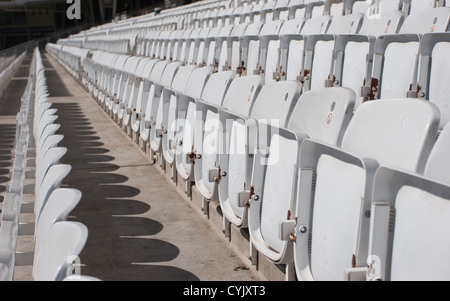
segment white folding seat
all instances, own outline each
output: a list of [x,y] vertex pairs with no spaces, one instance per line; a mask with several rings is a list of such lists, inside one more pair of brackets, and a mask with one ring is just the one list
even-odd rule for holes
[[204,88],[213,71],[213,67],[203,67],[192,71],[187,81],[183,95],[178,98],[178,112],[175,113],[178,117],[176,125],[176,133],[174,139],[178,146],[175,153],[175,164],[177,172],[177,175],[187,182],[186,192],[190,195],[190,185],[189,183],[194,181],[193,177],[191,178],[193,167],[191,160],[188,160],[188,156],[195,160],[193,150],[194,142],[195,120],[195,116],[196,100],[201,98]]
[[172,59],[173,51],[179,39],[182,35],[184,31],[179,30],[177,31],[172,31],[171,34],[166,37],[163,43],[163,47],[161,51],[163,55],[161,59],[162,60],[168,60],[172,61]]
[[407,15],[411,15],[422,12],[432,9],[436,7],[436,0],[404,0],[404,7],[403,9]]
[[228,45],[230,37],[234,27],[232,24],[227,26],[223,26],[217,36],[215,41],[216,45],[214,56],[214,60],[213,64],[214,68],[214,72],[218,72],[227,70],[230,65],[228,58],[229,47]]
[[[285,21],[279,20],[264,24],[264,25],[259,34],[259,41],[248,35],[249,41],[246,41],[247,37],[244,37],[242,50],[243,60],[245,63],[245,55],[247,55],[248,67],[247,74],[263,74],[267,83],[274,81],[273,73],[277,70],[279,60],[280,44],[279,31]],[[257,58],[256,65],[252,63]],[[254,46],[250,44],[254,42]],[[254,56],[254,60],[250,58]]]
[[[206,26],[211,28],[217,26],[217,22],[220,17],[219,16],[223,11],[224,7],[222,6],[218,6],[220,7],[215,7],[209,16],[206,18],[205,23],[206,21]],[[222,25],[218,26],[221,27],[221,26]]]
[[[253,163],[264,150],[257,149],[258,143],[263,144],[270,138],[268,128],[272,127],[286,127],[289,117],[297,102],[301,89],[301,84],[295,81],[283,81],[263,85],[258,93],[258,88],[262,80],[252,75],[247,82],[243,82],[245,88],[250,90],[246,106],[241,105],[243,110],[237,108],[238,103],[227,97],[228,104],[223,105],[231,108],[220,113],[225,134],[222,141],[219,159],[220,172],[227,172],[227,177],[221,177],[219,184],[219,198],[224,207],[225,219],[238,226],[247,227],[247,202],[254,192],[251,179],[254,174]],[[245,100],[242,95],[236,100]],[[250,109],[249,116],[244,114]],[[252,84],[250,87],[246,83]]]
[[110,61],[102,61],[102,64],[104,64],[104,74],[105,80],[104,78],[105,85],[104,90],[101,95],[100,102],[101,106],[105,109],[106,108],[106,104],[110,102],[108,101],[114,97],[113,92],[116,74],[116,72],[117,72],[115,68],[116,64],[118,64],[123,57],[122,56],[117,54],[113,54],[113,56]]
[[[208,36],[207,36],[204,41],[203,54],[199,52],[197,61],[200,62],[199,67],[209,66],[213,66],[214,68],[216,56],[216,49],[220,46],[217,43],[217,36],[219,35],[221,28],[217,27],[212,27],[209,32],[208,31]],[[220,45],[221,48],[223,46],[221,45]]]
[[223,20],[223,25],[235,25],[240,23],[240,12],[242,11],[243,7],[244,6],[238,6],[236,7],[232,7],[228,9],[227,10],[224,15]]
[[98,96],[99,86],[98,88],[100,78],[101,76],[102,66],[99,64],[95,64],[94,67],[94,76],[92,84],[91,92],[92,92],[94,98],[97,98]]
[[58,111],[54,108],[52,108],[52,103],[48,101],[42,101],[40,102],[35,103],[35,110],[33,124],[33,130],[35,134],[34,136],[36,140],[37,136],[37,133],[35,133],[39,130],[38,128],[41,121],[46,118],[53,115]]
[[352,89],[356,94],[356,98],[355,109],[357,109],[364,99],[361,88],[365,83],[370,81],[372,69],[371,58],[374,52],[375,37],[366,35],[339,35],[336,40],[335,57],[334,69],[328,85],[333,86],[340,86]]
[[194,131],[193,156],[195,156],[194,173],[194,179],[197,188],[204,200],[209,201],[218,200],[217,191],[217,182],[210,180],[210,173],[216,171],[216,157],[218,154],[217,149],[219,141],[219,132],[221,128],[219,116],[219,111],[223,103],[224,97],[236,74],[232,71],[222,71],[224,72],[215,73],[211,75],[205,85],[200,98],[196,99],[195,120]]
[[346,2],[345,0],[344,14],[361,13],[365,14],[366,16],[370,15],[370,11],[372,4],[373,1],[361,0],[347,0]]
[[[150,91],[153,84],[151,76],[154,66],[160,61],[156,59],[148,59],[143,62],[144,66],[137,75],[140,77],[138,78],[139,86],[134,91],[132,100],[131,104],[128,109],[128,114],[126,117],[125,115],[124,124],[128,126],[128,121],[132,129],[135,133],[139,133],[142,119],[144,117],[144,113],[146,109],[147,100],[148,100]],[[162,63],[158,65],[161,67],[157,69],[162,72],[160,69],[166,66]]]
[[[137,106],[139,97],[142,97],[142,93],[144,88],[144,82],[145,76],[151,73],[151,70],[157,61],[153,59],[147,58],[141,58],[138,62],[135,71],[131,76],[131,89],[129,93],[128,102],[126,99],[125,102],[126,107],[123,109],[122,126],[124,128],[131,125],[131,122],[133,113],[137,112]],[[150,70],[145,70],[146,68],[150,68]]]
[[168,54],[168,58],[171,62],[176,61],[180,61],[182,47],[185,40],[188,35],[190,34],[191,30],[179,30],[178,33],[175,38],[173,38],[171,42],[170,51]]
[[321,16],[306,20],[302,28],[301,34],[305,35],[326,33],[331,23],[332,17],[328,15],[325,16]]
[[447,71],[450,65],[449,55],[450,47],[450,33],[445,33],[428,33],[424,35],[420,43],[419,52],[420,57],[419,62],[419,72],[417,78],[418,82],[413,81],[410,96],[429,100],[438,106],[441,114],[440,130],[450,121],[450,101],[448,96],[450,84],[450,77]]
[[440,133],[427,160],[427,162],[423,174],[428,177],[435,181],[450,184],[450,175],[448,172],[448,167],[449,161],[446,159],[450,145],[450,125],[446,124],[444,128]]
[[375,4],[377,7],[378,13],[383,13],[389,11],[401,11],[404,0],[375,0]]
[[[263,73],[265,72],[263,68],[265,67],[267,58],[266,55],[275,55],[275,65],[278,58],[278,52],[279,44],[277,35],[282,25],[283,21],[281,19],[264,24],[259,25],[251,24],[247,27],[241,42],[241,64],[238,73],[243,76],[247,75]],[[265,57],[261,60],[260,52],[263,48]],[[267,74],[270,74],[270,78],[272,78],[272,72],[268,70]],[[264,45],[262,45],[262,39],[264,39]]]
[[[234,25],[234,16],[236,16],[232,13],[236,10],[238,10],[242,9],[242,7],[238,7],[234,8],[235,7],[229,7],[231,8],[226,8],[223,14],[222,19],[221,25],[223,26],[230,25]],[[220,25],[220,21],[218,21],[218,26]]]
[[397,11],[391,11],[372,16],[368,15],[365,16],[360,30],[360,34],[371,35],[376,37],[383,34],[394,34],[398,33],[400,29],[403,22],[404,16],[401,12]]
[[68,216],[78,204],[81,199],[82,194],[79,190],[71,188],[58,188],[53,191],[49,197],[47,203],[42,211],[39,221],[35,223],[34,236],[35,236],[34,251],[34,261],[35,261],[44,240],[53,224],[62,221],[66,221]]
[[[252,13],[254,9],[254,5],[249,5],[251,4],[243,6],[241,10],[237,10],[233,11],[234,16],[235,14],[235,18],[234,20],[235,24],[243,24],[241,23],[249,24],[253,23],[252,17]],[[238,20],[238,21],[235,20],[239,19]]]
[[277,1],[275,0],[271,0],[267,1],[262,8],[261,13],[261,22],[265,23],[270,22],[274,20],[274,14],[275,6],[277,3]]
[[226,26],[224,22],[225,16],[226,15],[228,10],[229,10],[229,7],[226,7],[224,6],[219,8],[217,13],[213,21],[213,26],[221,27]]
[[264,83],[264,77],[260,75],[250,75],[242,77],[237,77],[232,81],[223,101],[223,105],[219,112],[220,123],[223,129],[223,134],[219,136],[218,151],[218,158],[216,162],[218,176],[216,181],[219,183],[218,188],[218,195],[224,219],[225,232],[229,235],[229,229],[228,224],[231,223],[239,227],[247,227],[247,220],[246,207],[239,207],[237,195],[245,184],[251,182],[252,159],[248,155],[254,153],[254,144],[252,144],[249,135],[250,130],[255,128],[253,121],[249,119],[250,115],[251,109]]
[[67,152],[67,148],[63,147],[52,147],[45,151],[45,153],[40,157],[42,157],[41,161],[36,161],[35,182],[35,192],[39,191],[43,179],[44,179],[47,172],[50,167],[54,165],[59,163],[59,161]]
[[276,128],[273,124],[266,141],[260,141],[257,147],[266,151],[261,154],[257,152],[254,159],[253,174],[251,183],[253,192],[249,197],[249,209],[248,223],[252,247],[276,263],[288,264],[291,270],[286,272],[287,277],[293,277],[292,242],[289,238],[289,232],[283,233],[285,225],[290,224],[291,214],[294,210],[296,193],[298,156],[303,139],[307,138],[319,140],[328,145],[340,146],[345,130],[351,119],[355,98],[354,92],[345,88],[324,88],[303,93],[292,111],[287,127]]
[[364,16],[364,14],[354,13],[348,15],[338,16],[334,16],[330,25],[327,31],[328,34],[332,34],[336,35],[343,34],[358,34],[360,30]]
[[[177,124],[181,122],[178,119],[184,120],[184,110],[179,109],[180,100],[178,99],[184,96],[184,92],[186,88],[186,84],[193,71],[198,68],[196,65],[189,65],[179,68],[172,81],[168,81],[169,85],[165,85],[162,91],[162,94],[160,98],[160,104],[162,112],[162,118],[156,118],[160,125],[157,135],[158,137],[160,135],[162,139],[161,144],[161,149],[165,162],[170,165],[173,165],[174,161],[174,152],[177,142],[174,138],[177,130]],[[174,167],[172,177],[174,181],[176,178],[175,168]]]
[[362,102],[366,100],[368,91],[365,91],[361,88],[371,81],[372,67],[372,60],[374,52],[376,37],[391,30],[395,33],[403,17],[402,12],[389,12],[379,16],[380,18],[372,19],[376,21],[369,24],[372,20],[365,17],[362,28],[357,35],[353,34],[339,34],[336,38],[335,57],[332,75],[327,83],[327,86],[340,86],[350,88],[357,94],[355,108],[356,110]]
[[14,252],[8,251],[0,250],[0,281],[12,281],[14,273]]
[[324,15],[325,3],[324,1],[311,1],[305,0],[306,7],[305,12],[305,18],[307,19],[311,19],[322,16]]
[[[368,268],[352,269],[348,271],[349,279],[358,279],[396,281],[444,281],[449,279],[448,268],[450,246],[448,238],[445,234],[449,226],[448,217],[450,206],[450,178],[446,168],[448,164],[447,156],[450,145],[449,133],[450,127],[446,126],[437,140],[429,157],[423,175],[394,168],[382,167],[378,170],[374,180],[370,227]],[[420,225],[420,228],[413,231],[415,225]]]
[[45,206],[48,199],[52,192],[59,187],[64,179],[69,173],[71,169],[71,166],[66,164],[57,164],[50,167],[47,172],[44,178],[38,191],[35,192],[36,196],[35,198],[34,211],[36,217],[36,221],[38,222],[42,211]]
[[154,47],[155,47],[157,42],[157,38],[161,32],[162,31],[152,30],[154,31],[150,31],[146,36],[144,41],[145,49],[144,56],[146,56],[154,58],[153,55],[155,54]]
[[67,277],[70,273],[77,256],[80,254],[84,247],[88,236],[88,230],[86,226],[78,222],[61,221],[56,223],[52,226],[41,247],[33,265],[33,277],[35,281],[61,281]]
[[247,18],[243,21],[241,17],[241,22],[256,23],[260,23],[264,24],[265,20],[263,11],[266,4],[265,2],[261,1],[254,4],[253,5],[250,14],[250,19]]
[[[196,66],[192,65],[188,65],[180,68],[170,85],[166,85],[160,100],[161,104],[162,112],[161,133],[162,137],[162,151],[165,159],[168,164],[173,164],[173,150],[176,143],[174,139],[175,125],[175,120],[179,118],[178,116],[179,110],[178,105],[179,101],[178,98],[183,97],[186,83]],[[220,33],[221,37],[216,40],[211,36],[206,39],[205,51],[207,66],[212,68],[220,73],[225,71],[227,69],[228,45],[228,38],[233,26],[224,26]],[[210,34],[217,35],[215,28],[211,28]],[[184,118],[184,111],[182,110],[181,118]],[[233,73],[231,71],[226,74]],[[175,173],[173,177],[175,180]]]
[[63,281],[102,281],[102,280],[96,277],[84,275],[70,275],[63,279]]
[[276,81],[283,80],[296,80],[303,68],[304,58],[304,45],[306,36],[300,34],[302,28],[305,20],[300,18],[286,21],[280,30],[280,40],[279,59],[277,63],[275,72],[273,73],[273,77]]
[[188,39],[186,40],[185,55],[183,62],[183,64],[192,64],[194,63],[196,58],[193,54],[199,53],[195,51],[199,49],[195,47],[198,44],[196,44],[199,40],[199,36],[201,32],[201,29],[193,29]]
[[[219,28],[209,28],[201,30],[195,39],[195,43],[192,64],[205,68],[202,72],[204,79],[213,71],[216,46],[215,36],[219,33]],[[161,139],[164,135],[164,132],[168,131],[167,124],[165,130],[163,127],[168,118],[177,113],[171,110],[168,114],[164,115],[164,98],[159,98],[159,100],[152,109],[154,119],[153,120],[153,125],[150,129],[150,146],[153,152],[162,153],[162,148]],[[188,65],[181,68],[186,69],[182,71],[183,74],[181,79],[177,79],[174,72],[169,73],[165,72],[161,78],[161,86],[164,87],[171,88],[173,84],[173,81],[177,80],[185,81],[194,69]],[[181,87],[186,82],[176,83]],[[175,66],[171,69],[175,70]],[[207,68],[203,66],[208,65]]]
[[345,2],[347,1],[341,0],[326,0],[324,4],[324,10],[323,14],[326,15],[330,15],[334,17],[338,17],[344,15],[345,9]]
[[273,10],[273,20],[280,20],[287,21],[289,17],[289,0],[277,0]]
[[[204,57],[204,52],[206,40],[209,36],[210,28],[201,28],[198,34],[194,39],[194,45],[191,41],[190,57],[187,59],[190,59],[186,62],[189,64],[197,64],[201,66],[204,62],[205,56]],[[192,45],[193,45],[193,49],[192,50]]]
[[119,95],[120,94],[121,80],[122,70],[123,70],[127,60],[129,57],[125,55],[120,55],[115,62],[115,64],[112,70],[112,72],[111,77],[113,81],[111,86],[111,90],[109,95],[106,99],[105,104],[105,106],[111,115],[116,104],[117,106],[119,102],[118,94]]
[[156,40],[153,43],[150,55],[149,56],[153,58],[158,58],[156,59],[164,60],[164,54],[165,56],[164,47],[165,45],[167,40],[172,32],[173,31],[162,31],[158,36]]
[[435,105],[420,100],[402,98],[404,99],[385,99],[362,104],[355,113],[344,135],[340,149],[308,138],[303,141],[300,151],[300,161],[298,165],[298,186],[296,212],[285,230],[294,240],[294,259],[298,280],[343,280],[344,271],[349,268],[366,266],[371,211],[370,210],[374,174],[379,166],[387,166],[422,173],[435,140],[439,122],[439,112]]
[[209,20],[213,17],[210,17],[213,15],[214,11],[213,9],[208,9],[206,10],[205,10],[198,20],[198,27],[202,28],[211,27],[210,24]]
[[122,81],[124,82],[123,86],[122,91],[119,98],[119,104],[113,108],[113,112],[117,123],[121,124],[123,117],[126,113],[126,109],[131,98],[131,93],[133,89],[136,79],[135,73],[140,61],[143,58],[139,57],[131,56],[127,61],[125,68],[122,72]]
[[106,63],[101,64],[100,78],[99,78],[97,86],[98,88],[98,94],[96,98],[97,102],[101,105],[103,104],[105,97],[105,95],[109,81],[109,69],[110,65],[113,65],[115,60],[117,56],[113,54],[106,54],[107,60],[105,58]]
[[189,47],[188,42],[192,34],[192,29],[188,29],[186,30],[185,30],[182,36],[179,40],[178,46],[176,50],[173,55],[173,61],[178,61],[185,62],[185,58],[187,57],[187,54],[186,54],[189,49]]
[[[171,64],[167,60],[156,63],[152,69],[148,80],[145,81],[141,100],[142,114],[137,118],[140,122],[139,130],[141,139],[146,143],[150,141],[150,130],[156,123],[156,119],[160,96],[164,85],[160,84],[163,77],[166,81],[173,79],[173,74],[178,70],[177,67],[182,63],[178,62],[175,62]],[[168,65],[174,66],[172,68],[166,69]],[[167,72],[168,76],[164,76]],[[149,158],[152,159],[153,155]]]
[[450,9],[446,8],[437,8],[424,12],[408,16],[405,20],[400,30],[400,35],[387,35],[379,36],[376,42],[375,47],[372,80],[367,84],[371,86],[365,88],[372,99],[402,97],[406,97],[412,83],[417,72],[419,44],[422,35],[428,32],[443,32],[447,30],[450,19]]
[[43,115],[43,117],[39,122],[37,126],[36,130],[34,130],[36,144],[39,145],[42,140],[46,138],[44,135],[45,129],[53,124],[57,120],[59,116],[52,114],[50,115],[46,115],[48,116]]
[[301,0],[290,0],[288,6],[288,18],[289,20],[293,19],[302,18],[306,18],[306,4]]
[[363,14],[352,14],[339,17],[334,17],[330,25],[325,34],[314,34],[307,37],[305,48],[305,63],[304,70],[301,72],[306,76],[303,81],[304,85],[304,91],[307,91],[325,87],[327,86],[327,82],[331,77],[334,60],[334,54],[336,38],[340,34],[357,34],[359,31],[363,17]]
[[[91,67],[93,63],[92,59],[88,57],[86,57],[83,62],[83,72],[81,81],[84,86],[88,87],[90,76],[89,78]],[[95,54],[95,52],[93,52],[92,56],[96,55]]]
[[276,80],[295,80],[303,81],[305,76],[309,75],[302,73],[304,66],[305,44],[308,36],[312,34],[318,34],[326,31],[331,21],[331,16],[323,16],[312,19],[305,20],[301,18],[294,20],[289,20],[285,22],[280,30],[280,57],[276,69],[277,69],[273,75]]
[[284,21],[282,26],[278,33],[282,37],[285,35],[299,35],[305,22],[305,18],[296,18],[298,19],[293,19]]
[[241,60],[241,40],[243,36],[248,25],[244,23],[245,24],[240,24],[233,26],[233,28],[228,39],[227,59],[226,70],[231,70],[237,73],[242,73]]

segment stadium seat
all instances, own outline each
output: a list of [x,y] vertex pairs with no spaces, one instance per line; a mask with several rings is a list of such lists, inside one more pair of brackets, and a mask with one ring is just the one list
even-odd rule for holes
[[69,275],[78,255],[80,254],[87,240],[88,232],[87,228],[83,224],[76,222],[61,221],[54,224],[50,229],[41,246],[39,251],[36,256],[36,260],[33,266],[33,277],[35,281],[61,281]]
[[[370,229],[368,268],[353,272],[354,276],[358,274],[368,280],[403,281],[440,281],[448,279],[447,266],[449,250],[449,242],[447,238],[442,236],[448,226],[447,214],[449,209],[450,190],[448,173],[442,168],[445,163],[449,145],[449,126],[445,126],[430,155],[423,175],[399,169],[386,167],[381,168],[377,171],[374,182]],[[421,225],[419,231],[411,231],[417,223]],[[352,270],[347,274],[352,276]]]
[[[294,222],[291,218],[295,202],[297,175],[298,155],[303,139],[308,138],[319,140],[330,145],[340,146],[345,130],[352,117],[355,98],[354,92],[345,88],[322,88],[303,93],[292,111],[287,127],[271,128],[267,142],[261,141],[257,147],[261,149],[268,148],[267,160],[263,160],[262,155],[257,154],[255,157],[251,184],[253,193],[250,197],[249,222],[249,228],[252,246],[271,260],[277,263],[293,264],[292,249],[292,242],[283,230]],[[280,226],[282,231],[273,231]]]
[[432,103],[414,99],[385,99],[362,104],[355,113],[344,135],[341,148],[332,147],[326,144],[308,139],[304,140],[300,150],[300,154],[298,192],[295,217],[297,221],[295,225],[294,261],[298,278],[304,280],[343,280],[344,271],[350,268],[365,266],[368,254],[371,196],[374,175],[379,166],[388,166],[421,173],[434,143],[439,123],[439,111]]

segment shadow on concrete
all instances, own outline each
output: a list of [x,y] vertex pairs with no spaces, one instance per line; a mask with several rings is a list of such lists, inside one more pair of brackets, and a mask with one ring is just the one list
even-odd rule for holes
[[161,223],[152,219],[135,216],[151,210],[149,204],[133,199],[142,192],[139,189],[125,184],[129,178],[116,172],[120,167],[110,162],[116,159],[108,154],[109,150],[104,145],[77,103],[54,103],[53,107],[58,109],[59,121],[62,125],[57,134],[63,134],[65,139],[58,145],[69,148],[67,154],[62,158],[61,163],[70,164],[74,167],[63,183],[62,187],[71,187],[79,189],[83,195],[79,204],[71,214],[69,219],[84,223],[89,228],[89,237],[86,245],[81,255],[82,268],[81,273],[112,281],[117,280],[139,281],[160,280],[199,280],[196,276],[185,270],[158,264],[162,262],[171,261],[179,255],[180,251],[175,245],[162,240],[147,237],[158,233],[164,228]]

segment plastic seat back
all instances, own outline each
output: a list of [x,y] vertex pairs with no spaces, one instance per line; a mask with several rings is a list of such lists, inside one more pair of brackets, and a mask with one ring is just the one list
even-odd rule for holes
[[82,195],[80,191],[76,189],[66,188],[58,188],[53,191],[49,197],[46,205],[42,211],[39,221],[36,225],[35,238],[35,257],[39,252],[39,250],[49,231],[53,224],[60,221],[65,221],[72,210],[76,207],[80,200]]
[[[414,99],[383,99],[372,102],[366,103],[365,102],[363,112],[355,115],[352,120],[352,126],[348,128],[343,139],[342,146],[345,149],[362,157],[367,157],[376,159],[382,165],[395,167],[413,171],[423,172],[427,158],[433,146],[440,115],[437,107],[426,102]],[[383,116],[383,122],[380,124],[374,122],[368,122],[371,118],[379,118],[375,116]],[[354,126],[359,123],[362,126]]]
[[33,266],[33,276],[35,281],[61,281],[67,277],[74,262],[83,249],[87,240],[88,235],[88,231],[85,225],[77,222],[72,222],[62,221],[56,223],[52,226],[43,243],[42,244]]
[[[297,204],[297,217],[305,228],[297,232],[296,261],[298,276],[303,279],[330,280],[341,280],[346,269],[353,267],[365,267],[369,248],[370,209],[374,174],[379,166],[390,166],[411,172],[422,172],[436,135],[439,119],[439,112],[433,104],[415,99],[390,99],[363,103],[356,111],[344,135],[341,149],[331,148],[319,143],[303,142],[302,146],[300,170],[301,187],[312,179],[311,168],[316,175],[313,192],[307,188],[300,192]],[[312,247],[310,258],[307,252],[308,246]],[[314,229],[312,234],[308,229]]]

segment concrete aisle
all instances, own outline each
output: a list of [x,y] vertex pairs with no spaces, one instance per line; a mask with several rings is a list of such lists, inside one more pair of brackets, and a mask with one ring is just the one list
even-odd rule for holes
[[81,202],[68,219],[84,223],[89,228],[89,238],[81,256],[81,273],[105,280],[145,281],[160,280],[234,280],[238,281],[265,280],[254,268],[243,262],[229,246],[222,233],[218,233],[198,211],[176,190],[174,185],[161,171],[158,167],[152,165],[142,152],[101,109],[96,103],[60,65],[48,53],[43,56],[51,99],[58,111],[58,121],[63,127],[57,132],[66,136],[60,145],[69,148],[61,163],[72,165],[72,170],[61,186],[79,189],[83,195]]

